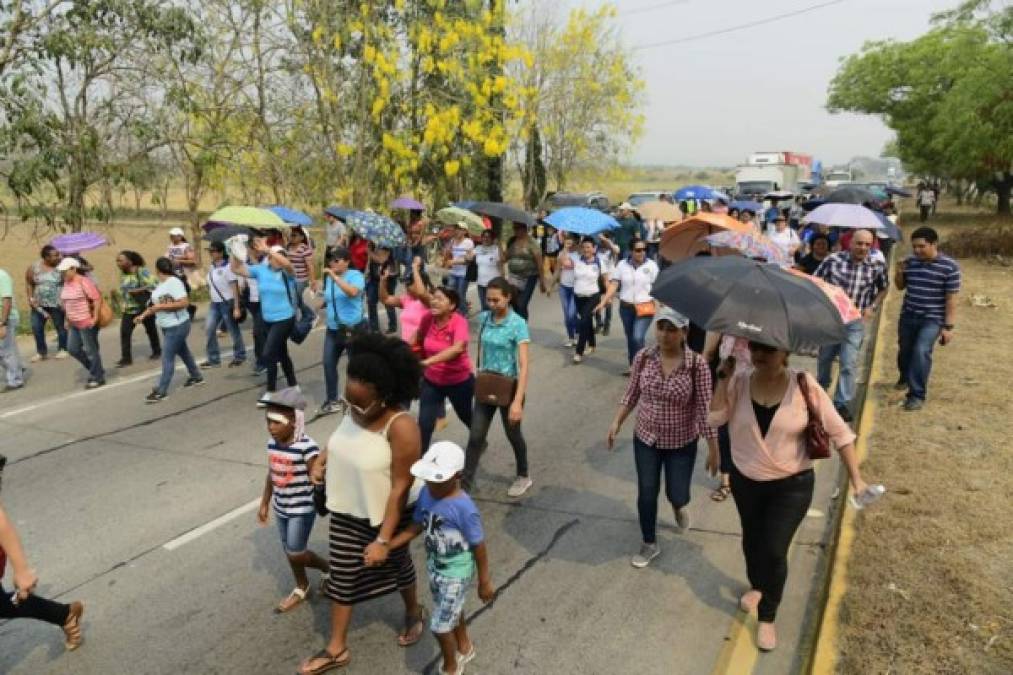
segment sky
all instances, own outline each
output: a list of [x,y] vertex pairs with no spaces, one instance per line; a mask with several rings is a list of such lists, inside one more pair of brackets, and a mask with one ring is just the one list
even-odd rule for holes
[[[908,41],[928,31],[930,14],[957,6],[957,0],[699,0],[614,0],[624,41],[630,46],[647,86],[645,133],[626,159],[637,164],[729,166],[742,162],[753,151],[789,150],[809,154],[831,167],[858,155],[878,156],[892,134],[877,117],[846,114],[831,115],[825,108],[828,86],[842,58],[859,50],[865,41],[892,38]],[[716,36],[656,47],[650,45],[759,21],[825,4],[802,14]],[[570,0],[569,5],[598,6],[603,0]]]

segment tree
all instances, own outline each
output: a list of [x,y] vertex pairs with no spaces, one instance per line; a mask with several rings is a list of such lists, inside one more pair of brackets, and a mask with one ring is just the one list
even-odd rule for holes
[[831,84],[828,103],[829,110],[879,114],[896,134],[895,150],[912,172],[942,178],[985,183],[997,192],[999,214],[1010,214],[1010,194],[1013,187],[1013,105],[1009,96],[1013,88],[1013,7],[990,13],[988,0],[973,0],[935,18],[936,27],[911,42],[882,41],[867,44],[859,54],[847,57]]
[[547,184],[547,176],[542,154],[542,146],[539,131],[537,125],[533,125],[529,130],[527,143],[524,154],[524,164],[521,171],[522,183],[524,190],[524,203],[530,209],[536,209],[541,204],[546,192]]

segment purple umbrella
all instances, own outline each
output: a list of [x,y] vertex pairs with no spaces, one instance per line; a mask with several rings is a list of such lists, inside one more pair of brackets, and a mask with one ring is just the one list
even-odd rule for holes
[[100,248],[105,246],[109,243],[103,235],[92,232],[76,232],[57,236],[52,239],[50,243],[53,246],[63,255],[68,255],[75,254]]
[[417,210],[424,211],[425,207],[423,204],[412,198],[407,196],[403,196],[394,200],[389,206],[393,209]]

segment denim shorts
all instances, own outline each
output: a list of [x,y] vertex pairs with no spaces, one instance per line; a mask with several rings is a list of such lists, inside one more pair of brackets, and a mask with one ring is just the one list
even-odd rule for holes
[[282,544],[286,554],[298,554],[307,551],[308,541],[315,519],[316,513],[284,515],[274,511]]
[[433,609],[430,622],[430,628],[433,633],[441,634],[451,633],[459,624],[468,592],[472,585],[473,577],[463,578],[446,577],[429,569],[430,588],[433,599]]

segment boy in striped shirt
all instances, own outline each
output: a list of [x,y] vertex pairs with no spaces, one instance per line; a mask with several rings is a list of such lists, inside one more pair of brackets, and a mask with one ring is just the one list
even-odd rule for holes
[[320,452],[316,442],[305,433],[305,399],[296,387],[269,393],[260,401],[266,405],[266,420],[270,439],[267,446],[269,466],[257,519],[261,525],[267,525],[272,504],[282,543],[297,585],[275,610],[276,614],[288,612],[305,601],[310,586],[305,568],[318,569],[326,575],[328,568],[326,561],[308,548],[308,541],[316,515],[313,497],[314,488],[309,479],[310,472]]

